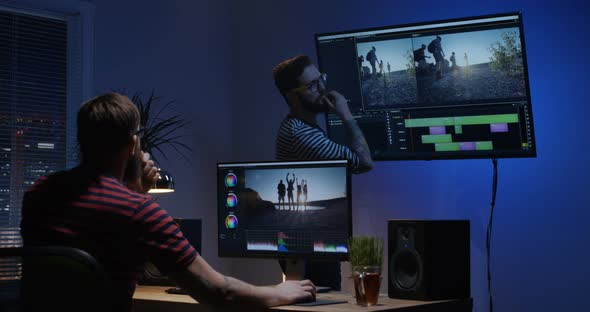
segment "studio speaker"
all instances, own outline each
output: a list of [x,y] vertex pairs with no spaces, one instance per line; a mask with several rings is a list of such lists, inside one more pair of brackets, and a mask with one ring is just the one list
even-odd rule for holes
[[388,220],[388,227],[388,291],[391,298],[419,300],[438,300],[466,298],[470,297],[470,237],[469,220]]

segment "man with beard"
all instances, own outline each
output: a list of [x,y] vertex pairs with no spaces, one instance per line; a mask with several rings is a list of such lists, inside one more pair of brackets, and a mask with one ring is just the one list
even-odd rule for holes
[[77,137],[81,154],[81,163],[77,168],[40,178],[26,193],[23,202],[22,234],[25,246],[68,246],[84,250],[95,257],[112,280],[112,301],[112,306],[104,307],[103,311],[132,311],[132,296],[146,260],[153,262],[163,274],[167,274],[180,286],[198,301],[215,305],[237,305],[261,308],[314,299],[315,287],[310,281],[292,281],[273,287],[257,287],[219,273],[213,269],[197,253],[165,210],[159,207],[152,197],[145,194],[158,178],[157,170],[140,149],[141,138],[140,117],[137,107],[125,96],[113,92],[93,98],[81,107],[77,117],[78,132]]
[[[370,170],[373,164],[368,145],[362,132],[358,126],[349,109],[347,100],[341,94],[334,90],[328,91],[326,87],[327,75],[320,73],[307,56],[298,56],[282,62],[273,69],[275,84],[285,99],[290,109],[290,113],[281,124],[276,142],[276,159],[281,160],[308,160],[331,159],[348,159],[354,173],[362,173]],[[329,112],[335,113],[341,120],[348,133],[348,142],[345,146],[338,144],[329,139],[317,123],[317,114]]]
[[[290,114],[282,121],[276,141],[276,159],[281,160],[310,160],[347,159],[354,173],[361,173],[371,170],[373,165],[369,148],[362,132],[353,117],[349,109],[347,100],[337,91],[326,89],[327,75],[320,73],[307,56],[301,55],[282,62],[273,68],[273,76],[277,87],[289,106]],[[340,262],[314,262],[310,261],[305,266],[305,278],[309,278],[317,285],[327,286],[335,290],[340,290]],[[317,114],[330,112],[335,113],[342,121],[348,135],[348,145],[341,145],[329,139],[317,123]],[[281,262],[281,266],[285,272],[285,263]]]

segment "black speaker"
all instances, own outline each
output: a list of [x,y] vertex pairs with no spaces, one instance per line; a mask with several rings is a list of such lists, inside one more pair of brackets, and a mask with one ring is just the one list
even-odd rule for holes
[[390,298],[421,300],[437,300],[470,298],[470,235],[469,220],[388,220],[388,243],[389,265],[388,292]]
[[[182,231],[183,235],[196,250],[199,254],[201,253],[202,231],[202,223],[201,219],[187,219],[175,218],[174,220]],[[141,285],[160,286],[175,286],[175,283],[167,278],[167,276],[161,274],[155,265],[151,262],[145,262],[145,269],[143,277],[137,283]]]

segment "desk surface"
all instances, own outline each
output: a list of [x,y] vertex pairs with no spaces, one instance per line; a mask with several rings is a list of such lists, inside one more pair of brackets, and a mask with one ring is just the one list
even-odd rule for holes
[[[346,300],[348,303],[326,305],[320,306],[283,306],[272,308],[272,310],[283,311],[331,312],[340,311],[415,311],[471,311],[472,303],[472,299],[435,301],[421,301],[394,299],[389,298],[385,295],[380,296],[378,305],[371,307],[363,307],[356,305],[356,301],[350,294],[331,292],[318,294],[318,298],[325,299]],[[167,294],[165,290],[170,287],[148,286],[138,286],[133,297],[136,312],[161,311],[182,311],[187,310],[195,311],[195,306],[199,304],[188,295]]]

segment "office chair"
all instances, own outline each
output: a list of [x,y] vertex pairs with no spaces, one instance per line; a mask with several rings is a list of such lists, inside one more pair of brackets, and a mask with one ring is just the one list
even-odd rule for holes
[[34,247],[22,247],[0,248],[0,257],[20,257],[22,262],[22,276],[20,290],[19,310],[24,312],[35,311],[113,311],[114,298],[111,293],[110,280],[96,259],[84,251],[75,248],[56,246],[36,246]]

